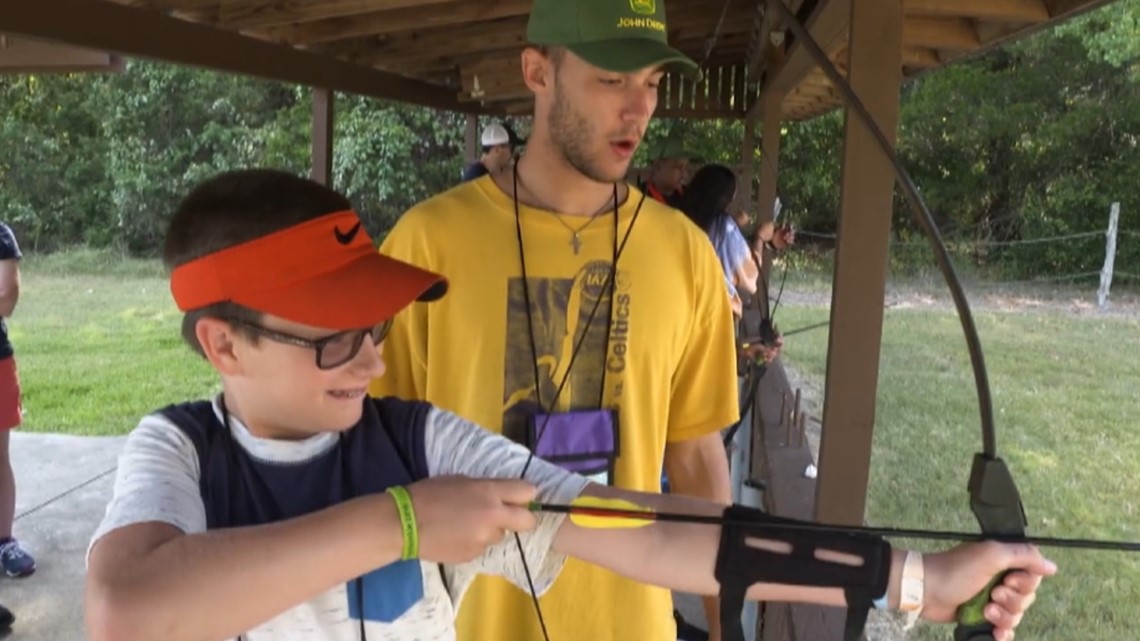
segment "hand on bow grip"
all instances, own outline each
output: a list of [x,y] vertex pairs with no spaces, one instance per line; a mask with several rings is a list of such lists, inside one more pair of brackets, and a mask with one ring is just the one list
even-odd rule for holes
[[1038,588],[1044,577],[1057,573],[1056,565],[1044,557],[1034,545],[1019,543],[987,542],[961,544],[946,551],[925,556],[926,573],[923,618],[933,621],[947,623],[957,621],[954,641],[1005,641],[1012,638],[1014,629],[1019,625],[1025,612],[1035,601]]

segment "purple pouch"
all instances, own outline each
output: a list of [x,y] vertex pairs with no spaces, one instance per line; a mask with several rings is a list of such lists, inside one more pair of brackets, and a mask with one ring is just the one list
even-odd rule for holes
[[526,444],[537,456],[566,470],[580,474],[597,483],[608,485],[614,485],[614,470],[620,450],[620,433],[617,413],[612,410],[583,410],[552,414],[537,414],[532,416],[527,426]]

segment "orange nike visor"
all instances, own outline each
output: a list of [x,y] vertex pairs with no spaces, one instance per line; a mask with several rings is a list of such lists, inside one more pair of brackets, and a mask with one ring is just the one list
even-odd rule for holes
[[371,327],[391,317],[415,301],[433,301],[446,294],[447,282],[442,276],[378,253],[356,212],[349,210],[329,214],[257,239],[207,255],[179,266],[173,270],[170,287],[178,308],[184,312],[227,301],[302,324],[336,330],[347,330]]

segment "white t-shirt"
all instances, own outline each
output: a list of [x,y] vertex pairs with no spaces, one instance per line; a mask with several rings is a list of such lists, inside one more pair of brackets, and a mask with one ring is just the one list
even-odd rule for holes
[[[188,534],[205,532],[207,519],[199,488],[198,456],[190,439],[161,414],[146,416],[129,436],[120,457],[112,498],[103,520],[93,536],[91,545],[112,530],[140,522],[157,521],[168,523]],[[455,639],[454,618],[463,594],[478,573],[502,576],[523,590],[529,590],[514,537],[509,537],[470,563],[443,567],[450,593],[441,579],[439,565],[421,561],[424,597],[390,624],[367,620],[364,627],[369,641],[441,641]],[[528,457],[528,450],[444,410],[432,407],[425,422],[425,455],[430,476],[457,475],[481,478],[518,478]],[[359,621],[349,617],[347,588],[342,584],[244,633],[244,641],[359,641]],[[231,430],[236,442],[255,458],[270,463],[293,464],[315,458],[337,444],[337,434],[325,432],[300,441],[275,441],[256,438],[231,414]],[[536,529],[520,535],[537,592],[541,595],[555,579],[566,558],[551,551],[552,541],[565,516],[542,512]],[[585,479],[535,458],[527,471],[527,480],[539,487],[539,501],[568,504],[588,485]],[[213,409],[221,420],[220,406],[215,398]]]

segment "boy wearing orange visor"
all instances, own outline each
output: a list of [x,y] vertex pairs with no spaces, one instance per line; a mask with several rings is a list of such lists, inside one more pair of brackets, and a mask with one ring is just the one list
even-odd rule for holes
[[[360,220],[342,196],[316,183],[279,172],[258,170],[227,173],[202,184],[185,199],[171,222],[164,249],[174,299],[184,315],[182,337],[218,371],[222,391],[212,399],[170,405],[142,419],[122,451],[113,496],[89,548],[86,602],[88,630],[91,640],[160,639],[164,641],[402,639],[453,639],[455,611],[466,587],[480,573],[502,575],[523,589],[540,593],[554,581],[565,555],[573,555],[644,582],[707,595],[732,584],[754,599],[899,606],[916,599],[928,619],[944,621],[994,576],[1014,566],[986,613],[1002,638],[1014,628],[1052,565],[1028,545],[971,544],[922,558],[868,536],[772,532],[773,548],[790,539],[828,549],[828,542],[865,561],[864,569],[776,552],[746,552],[779,556],[792,574],[739,583],[740,562],[725,547],[731,526],[660,522],[632,529],[582,528],[560,514],[530,511],[528,501],[565,504],[583,496],[627,499],[653,509],[705,515],[725,514],[725,507],[675,496],[643,495],[602,486],[531,456],[525,448],[428,404],[366,397],[368,382],[383,373],[382,346],[388,322],[400,309],[444,296],[446,285],[439,276],[377,254]],[[766,521],[764,516],[730,510],[735,519]]]

